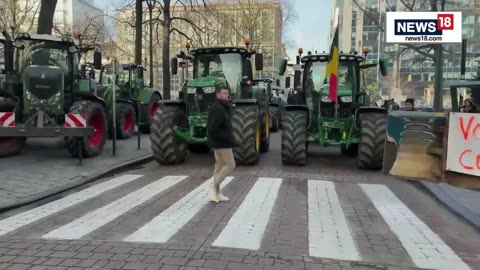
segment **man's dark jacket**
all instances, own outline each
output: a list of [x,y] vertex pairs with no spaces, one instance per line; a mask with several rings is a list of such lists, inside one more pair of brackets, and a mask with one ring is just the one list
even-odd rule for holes
[[238,144],[234,137],[233,133],[232,122],[232,116],[233,114],[231,105],[225,101],[216,100],[212,105],[209,112],[208,119],[208,129],[207,133],[208,143],[210,147],[214,149],[225,148],[232,148],[238,146]]

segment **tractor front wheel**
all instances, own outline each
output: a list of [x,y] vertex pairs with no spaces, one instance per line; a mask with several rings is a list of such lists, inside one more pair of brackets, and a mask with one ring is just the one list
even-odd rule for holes
[[116,124],[117,136],[118,139],[127,139],[132,137],[135,129],[136,121],[135,109],[132,104],[126,103],[118,103],[117,106]]
[[261,139],[260,152],[267,152],[269,151],[270,141],[270,127],[271,115],[269,111],[267,110],[261,114],[262,123],[261,124]]
[[378,113],[367,113],[363,115],[360,115],[361,119],[360,141],[358,151],[357,164],[360,169],[375,170],[381,169],[383,164],[384,148],[386,133],[386,115]]
[[270,107],[270,114],[272,123],[270,131],[271,130],[272,132],[276,132],[279,130],[280,120],[279,115],[279,111],[278,107]]
[[301,166],[306,165],[307,159],[307,147],[308,143],[307,138],[307,113],[304,111],[286,111],[284,114],[284,121],[282,131],[281,143],[281,147],[282,163],[285,165],[296,165]]
[[234,136],[239,145],[233,149],[234,157],[237,165],[253,165],[258,164],[260,157],[261,133],[263,120],[260,118],[258,105],[241,105],[237,104],[234,108],[233,113],[233,122],[232,120]]
[[163,100],[162,99],[159,93],[153,93],[150,100],[148,105],[144,111],[142,115],[143,119],[142,117],[141,122],[145,123],[140,127],[141,132],[146,133],[148,133],[147,134],[151,132],[150,130],[151,124],[155,115],[156,111],[159,109],[160,105],[159,101]]
[[154,159],[159,163],[163,165],[169,165],[183,163],[186,159],[188,147],[186,143],[177,137],[175,135],[175,127],[185,127],[185,120],[186,116],[184,111],[180,108],[172,106],[171,107],[163,106],[156,111],[151,123],[150,130],[151,147]]
[[[20,153],[24,147],[26,143],[26,137],[0,137],[0,158],[8,157],[11,156],[16,155]],[[0,103],[0,112],[10,112],[14,111],[16,106],[17,106],[17,102],[9,98],[4,98]],[[16,121],[18,124],[18,120],[21,113],[19,109],[15,112],[16,114]]]
[[[100,155],[102,152],[108,135],[107,130],[108,125],[106,113],[103,106],[97,102],[86,100],[81,100],[74,103],[68,113],[77,114],[86,114],[86,118],[87,126],[94,128],[94,132],[87,136],[81,138],[82,144],[82,157],[94,157]],[[67,144],[67,148],[73,157],[79,157],[78,146],[74,137],[66,137]]]

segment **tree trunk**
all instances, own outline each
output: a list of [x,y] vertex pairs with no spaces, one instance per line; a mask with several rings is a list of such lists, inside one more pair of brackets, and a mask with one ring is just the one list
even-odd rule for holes
[[142,63],[142,35],[143,11],[142,0],[136,0],[136,6],[135,13],[136,11],[135,32],[135,64],[137,65],[141,65]]
[[[163,35],[162,61],[163,71],[162,69],[163,75],[163,100],[170,100],[170,88],[171,84],[170,79],[170,33],[171,22],[170,5],[170,0],[164,0],[164,11],[163,16],[164,14]],[[187,70],[188,73],[188,67]]]
[[40,13],[39,11],[38,21],[37,34],[46,34],[51,35],[53,24],[54,15],[57,3],[57,0],[41,0]]
[[435,44],[434,47],[434,65],[435,69],[434,92],[434,102],[433,107],[435,111],[439,111],[443,110],[443,54],[443,45],[441,44]]

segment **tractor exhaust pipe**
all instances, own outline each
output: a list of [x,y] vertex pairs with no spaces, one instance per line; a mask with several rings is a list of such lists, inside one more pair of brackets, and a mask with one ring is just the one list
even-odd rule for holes
[[5,70],[7,74],[12,74],[13,72],[14,67],[13,56],[13,42],[11,37],[9,33],[5,30],[3,30],[2,33],[5,38],[5,46],[4,48]]

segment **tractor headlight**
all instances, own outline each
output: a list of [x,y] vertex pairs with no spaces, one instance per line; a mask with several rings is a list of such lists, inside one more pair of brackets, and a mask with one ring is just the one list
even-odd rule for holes
[[187,94],[195,94],[196,92],[196,88],[194,87],[188,87],[187,90]]
[[215,87],[204,87],[203,90],[204,93],[209,94],[214,93],[215,91]]
[[61,92],[59,92],[57,93],[48,100],[48,104],[58,104],[60,101],[61,96]]
[[322,102],[332,102],[332,100],[326,95],[324,96],[322,96],[321,99]]
[[340,100],[345,103],[349,103],[352,102],[352,96],[343,96],[339,98],[341,99]]
[[27,90],[25,92],[25,99],[29,101],[30,103],[35,104],[39,104],[40,102],[40,100],[38,99],[31,93]]

